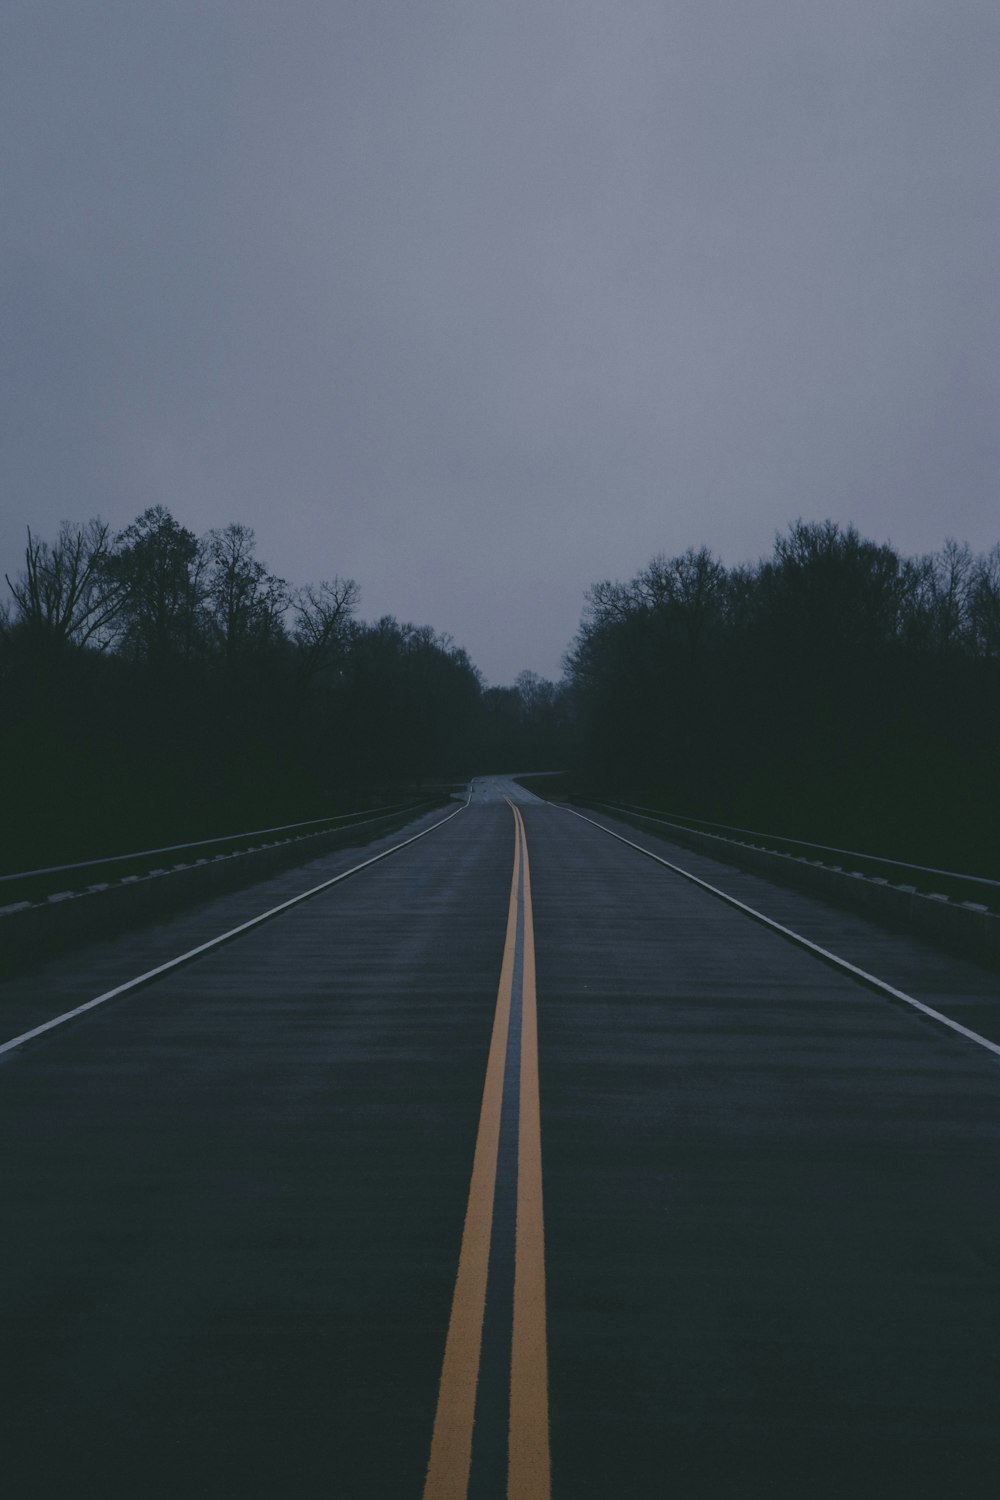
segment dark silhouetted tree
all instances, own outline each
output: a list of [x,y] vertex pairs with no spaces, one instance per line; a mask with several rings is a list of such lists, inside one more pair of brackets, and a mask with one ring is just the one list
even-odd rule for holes
[[107,648],[113,639],[109,628],[122,607],[122,592],[109,568],[112,546],[109,526],[98,518],[83,524],[64,522],[54,543],[37,540],[29,529],[23,572],[13,581],[5,574],[14,602],[13,627],[20,630],[35,648],[61,648],[69,645]]
[[285,641],[284,614],[290,603],[289,591],[285,581],[271,573],[255,556],[256,544],[253,528],[232,522],[224,528],[210,532],[207,540],[206,598],[211,626],[228,670],[235,671]]
[[150,507],[118,536],[109,568],[121,591],[121,607],[118,619],[118,649],[125,655],[152,665],[161,665],[173,658],[191,658],[204,643],[204,622],[201,611],[205,595],[206,551],[192,532],[178,523],[164,506]]

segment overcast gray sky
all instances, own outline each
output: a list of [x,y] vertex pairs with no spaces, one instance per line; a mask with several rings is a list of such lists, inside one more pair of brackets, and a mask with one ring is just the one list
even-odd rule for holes
[[387,612],[450,632],[494,683],[527,668],[555,677],[591,581],[634,574],[654,554],[706,543],[730,564],[761,555],[793,519],[832,517],[915,554],[956,535],[983,549],[1000,538],[994,188],[1000,15],[993,0],[169,0],[5,0],[0,17],[3,485],[0,572],[19,566],[26,524],[50,537],[61,519],[101,515],[119,528],[156,502],[197,532],[238,519],[256,528],[260,557],[294,584],[337,573],[358,579],[366,619]]

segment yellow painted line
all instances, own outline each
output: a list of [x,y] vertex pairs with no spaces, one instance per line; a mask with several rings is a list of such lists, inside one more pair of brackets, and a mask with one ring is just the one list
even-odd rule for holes
[[531,894],[526,835],[520,811],[510,802],[515,822],[514,862],[504,951],[464,1228],[447,1337],[423,1500],[466,1500],[470,1478],[475,1410],[488,1277],[506,1055],[512,1002],[519,904],[523,916],[517,1194],[508,1448],[507,1500],[551,1500],[541,1147],[535,964]]
[[466,1500],[469,1481],[475,1406],[486,1295],[506,1053],[514,972],[521,852],[519,833],[515,826],[514,864],[506,936],[461,1248],[444,1355],[428,1468],[423,1494],[425,1500]]
[[522,850],[523,918],[523,963],[515,1274],[511,1371],[508,1486],[508,1500],[550,1500],[550,1466],[541,1144],[534,939],[527,843],[521,813],[514,808]]

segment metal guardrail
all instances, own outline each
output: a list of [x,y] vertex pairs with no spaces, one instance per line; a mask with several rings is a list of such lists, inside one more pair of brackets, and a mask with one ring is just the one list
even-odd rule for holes
[[[96,881],[111,881],[150,872],[150,862],[171,855],[179,857],[191,853],[197,860],[211,849],[216,859],[260,847],[260,841],[282,842],[341,829],[345,831],[389,818],[426,805],[429,799],[425,798],[373,809],[357,810],[328,817],[216,837],[84,861],[0,875],[0,906],[12,902],[38,900],[58,890],[86,888],[90,883],[84,877],[90,871]],[[175,866],[192,862],[179,858],[174,861]]]
[[[665,812],[628,803],[582,799],[595,806],[632,814],[680,831],[703,833],[727,841],[811,860],[829,867],[884,880],[927,894],[942,895],[954,900],[981,905],[990,910],[1000,910],[1000,880],[930,867],[826,845]],[[818,856],[833,856],[836,863]]]

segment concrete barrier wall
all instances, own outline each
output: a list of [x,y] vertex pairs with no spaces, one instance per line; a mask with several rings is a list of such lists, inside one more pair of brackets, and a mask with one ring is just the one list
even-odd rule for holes
[[713,835],[619,809],[610,804],[588,803],[588,807],[608,813],[620,820],[650,830],[676,844],[752,872],[764,874],[779,883],[822,896],[836,904],[855,909],[886,925],[907,930],[996,967],[1000,967],[1000,918],[978,904],[951,901],[946,896],[826,864]]
[[260,847],[180,864],[77,891],[66,891],[37,903],[21,903],[0,909],[0,972],[9,973],[96,939],[161,919],[173,912],[250,885],[280,871],[307,862],[336,848],[363,844],[409,822],[437,804],[430,802],[382,817],[376,815],[354,825],[286,839]]

